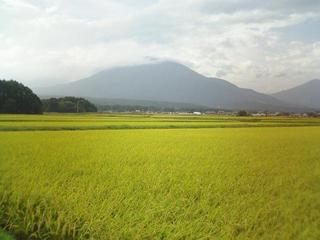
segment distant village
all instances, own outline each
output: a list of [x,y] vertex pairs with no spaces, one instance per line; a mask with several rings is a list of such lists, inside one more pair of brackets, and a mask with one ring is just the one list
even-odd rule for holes
[[[318,112],[304,112],[300,113],[280,112],[258,111],[247,111],[243,110],[237,111],[228,110],[204,111],[178,111],[180,110],[172,111],[158,111],[160,110],[155,111],[136,109],[137,110],[132,110],[122,111],[122,113],[139,114],[167,114],[174,115],[172,114],[181,115],[197,115],[195,116],[204,115],[212,115],[231,116],[264,117],[274,117],[278,116],[297,117],[320,117],[320,111]],[[116,111],[108,110],[106,111],[102,111],[100,112],[109,113],[115,113],[120,111]]]

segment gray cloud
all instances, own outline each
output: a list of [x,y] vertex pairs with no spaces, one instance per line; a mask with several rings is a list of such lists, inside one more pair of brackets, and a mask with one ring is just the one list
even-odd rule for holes
[[[150,61],[150,58],[177,60],[206,75],[222,77],[241,86],[269,92],[295,85],[304,81],[319,77],[320,61],[320,36],[315,34],[308,38],[300,37],[309,33],[304,29],[320,27],[319,17],[320,1],[302,1],[294,0],[276,1],[232,0],[228,1],[216,0],[145,0],[141,1],[125,0],[71,0],[67,1],[59,0],[0,0],[0,78],[15,78],[31,85],[48,85],[58,82],[75,80],[84,77],[104,68],[120,65]],[[312,20],[312,25],[306,24]]]
[[228,13],[232,13],[241,11],[264,10],[269,10],[281,12],[285,14],[286,13],[295,12],[293,13],[301,12],[299,13],[308,12],[317,12],[320,8],[320,2],[317,0],[277,0],[279,1],[273,0],[268,1],[246,0],[231,0],[227,1],[219,0],[212,1],[204,1],[203,6],[203,11],[210,13],[222,13],[220,12]]

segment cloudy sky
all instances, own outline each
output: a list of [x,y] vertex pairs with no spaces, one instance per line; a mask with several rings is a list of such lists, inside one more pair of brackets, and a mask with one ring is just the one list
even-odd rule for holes
[[178,61],[205,75],[226,79],[242,87],[248,87],[263,92],[272,92],[299,84],[315,78],[320,78],[320,0],[314,0],[133,0],[0,0],[0,78],[15,79],[31,86],[43,86],[80,79],[103,69],[119,65],[143,63],[156,59],[166,59]]

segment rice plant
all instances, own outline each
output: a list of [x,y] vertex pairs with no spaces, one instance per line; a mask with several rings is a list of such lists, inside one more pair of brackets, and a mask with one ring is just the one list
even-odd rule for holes
[[307,127],[282,127],[174,129],[128,129],[121,131],[113,130],[61,131],[0,131],[0,227],[20,239],[221,239],[320,239],[320,160],[320,127]]

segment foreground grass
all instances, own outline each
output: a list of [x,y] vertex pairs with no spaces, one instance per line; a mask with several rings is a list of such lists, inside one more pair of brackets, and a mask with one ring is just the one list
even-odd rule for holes
[[20,238],[49,239],[231,239],[320,239],[320,147],[320,127],[315,127],[283,128],[194,129],[102,131],[14,132],[0,132],[0,225]]
[[2,230],[0,228],[0,240],[13,240],[13,238]]

